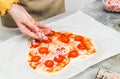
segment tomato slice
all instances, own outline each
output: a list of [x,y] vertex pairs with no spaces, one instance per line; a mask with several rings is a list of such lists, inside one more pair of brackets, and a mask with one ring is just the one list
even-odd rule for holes
[[69,43],[70,39],[69,37],[65,35],[61,35],[60,37],[57,38],[62,42],[67,43]]
[[49,52],[47,47],[40,47],[38,50],[40,54],[48,54],[48,52]]
[[31,47],[29,48],[35,48],[39,46],[40,45],[40,41],[38,40],[33,40],[31,43]]
[[79,54],[77,50],[73,50],[68,53],[68,57],[73,58],[79,57],[78,56]]
[[32,56],[31,61],[33,62],[37,62],[42,58],[39,56]]
[[86,48],[86,46],[84,44],[80,43],[80,45],[79,43],[77,47],[82,50],[85,50]]
[[47,40],[43,40],[43,42],[47,44],[52,42],[52,39],[48,38]]
[[48,35],[49,36],[54,36],[55,35],[55,31],[51,31]]
[[74,40],[77,41],[82,41],[83,39],[83,37],[79,35],[78,35],[74,37]]
[[46,60],[44,64],[46,67],[50,68],[54,66],[54,61],[52,60]]
[[59,55],[59,56],[54,57],[54,61],[59,63],[63,61],[65,58],[63,55]]

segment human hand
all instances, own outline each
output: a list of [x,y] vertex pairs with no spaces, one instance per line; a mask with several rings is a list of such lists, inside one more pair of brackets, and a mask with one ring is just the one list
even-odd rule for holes
[[45,34],[46,35],[52,30],[50,28],[46,26],[36,22],[29,14],[24,8],[17,4],[13,4],[12,8],[9,10],[8,9],[8,14],[12,17],[18,26],[20,30],[23,34],[27,35],[35,39],[46,39],[46,38]]

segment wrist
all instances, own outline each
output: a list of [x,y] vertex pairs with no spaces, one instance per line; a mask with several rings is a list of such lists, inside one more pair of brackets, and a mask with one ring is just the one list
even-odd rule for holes
[[19,4],[14,4],[10,7],[12,8],[10,9],[6,12],[10,15],[14,12],[16,5],[17,5]]
[[12,5],[19,2],[19,0],[1,0],[0,3],[0,7],[1,15],[3,16],[7,13],[10,8],[11,10]]

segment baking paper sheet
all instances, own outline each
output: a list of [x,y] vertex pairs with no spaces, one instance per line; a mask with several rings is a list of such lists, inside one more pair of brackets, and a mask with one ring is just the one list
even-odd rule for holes
[[79,11],[74,14],[70,16],[64,18],[54,22],[47,24],[49,26],[53,29],[57,31],[66,31],[73,32],[79,34],[84,35],[92,39],[94,43],[95,43],[97,47],[97,51],[95,55],[91,58],[84,60],[73,62],[71,63],[59,73],[54,75],[39,74],[34,71],[30,69],[26,62],[26,55],[28,51],[29,45],[28,37],[26,37],[23,35],[19,35],[8,40],[4,42],[0,43],[0,79],[67,79],[83,71],[89,67],[105,59],[120,53],[120,33],[96,21],[91,17],[87,15],[80,11]]

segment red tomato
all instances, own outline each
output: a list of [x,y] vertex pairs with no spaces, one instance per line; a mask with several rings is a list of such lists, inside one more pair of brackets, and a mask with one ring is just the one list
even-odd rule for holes
[[31,42],[31,49],[33,47],[34,48],[38,47],[40,45],[40,41],[39,40],[35,40]]
[[55,31],[51,31],[48,35],[48,36],[52,36],[55,35]]
[[32,56],[31,61],[33,62],[37,62],[42,58],[39,56]]
[[65,35],[69,37],[73,35],[72,33],[67,32],[62,34]]
[[87,47],[83,44],[78,44],[78,46],[77,47],[82,50],[85,50],[86,48]]
[[40,47],[38,50],[40,54],[48,54],[48,48],[46,47]]
[[47,44],[52,42],[52,39],[48,38],[47,40],[43,40],[45,41],[43,42]]
[[54,62],[53,60],[48,60],[46,61],[45,61],[44,65],[47,67],[51,68],[52,66],[53,68]]
[[83,39],[83,37],[78,35],[79,36],[75,36],[74,39],[76,41],[82,41]]
[[65,57],[61,55],[57,56],[59,57],[54,57],[54,61],[59,63],[63,61]]
[[70,58],[75,58],[79,55],[78,51],[74,50],[73,50],[69,52],[68,55]]
[[70,39],[68,36],[62,35],[58,38],[61,42],[68,43],[69,43]]

